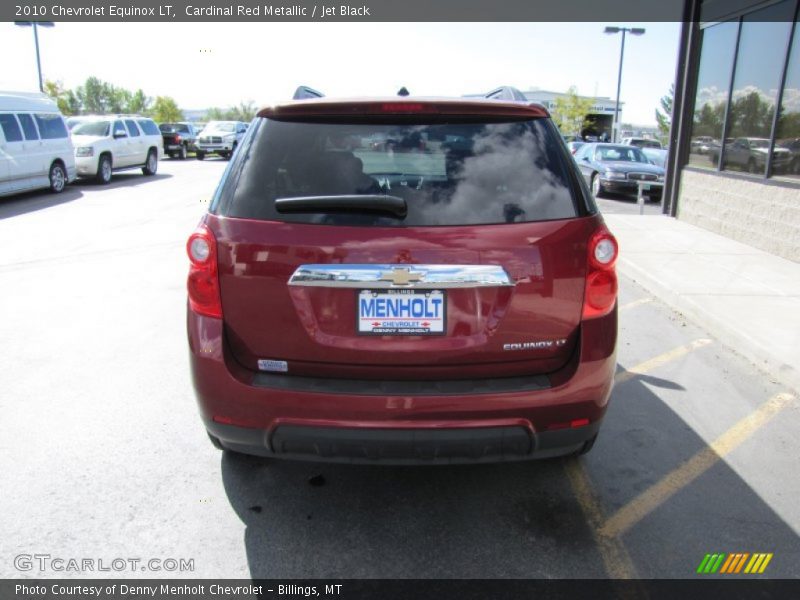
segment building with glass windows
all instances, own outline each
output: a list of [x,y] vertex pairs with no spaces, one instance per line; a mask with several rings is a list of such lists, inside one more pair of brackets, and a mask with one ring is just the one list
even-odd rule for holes
[[686,221],[800,263],[800,30],[797,25],[800,0],[686,0],[680,47],[670,142],[671,149],[665,192],[665,211]]

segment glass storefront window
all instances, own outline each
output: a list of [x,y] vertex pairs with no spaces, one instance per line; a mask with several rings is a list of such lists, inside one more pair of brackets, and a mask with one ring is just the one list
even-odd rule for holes
[[734,21],[722,23],[706,28],[703,32],[700,63],[698,73],[691,137],[689,159],[689,165],[705,168],[716,168],[719,160],[720,152],[720,143],[724,122],[739,23]]
[[773,159],[772,173],[777,176],[785,176],[796,180],[800,178],[800,25],[794,23],[793,47],[789,58],[783,95],[781,100],[774,155],[782,154],[782,160]]
[[[745,171],[763,176],[765,172],[775,111],[787,46],[791,32],[794,1],[786,0],[780,3],[746,15],[742,20],[737,60],[729,112],[727,132],[723,152],[723,168]],[[774,169],[783,169],[784,152],[777,152],[773,157]]]

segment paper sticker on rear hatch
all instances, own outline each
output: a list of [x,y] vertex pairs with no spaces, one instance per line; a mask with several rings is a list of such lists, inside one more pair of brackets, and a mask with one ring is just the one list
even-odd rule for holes
[[372,290],[367,289],[358,291],[357,302],[357,334],[365,335],[444,335],[446,331],[446,293],[441,290],[415,290],[411,289],[393,290]]

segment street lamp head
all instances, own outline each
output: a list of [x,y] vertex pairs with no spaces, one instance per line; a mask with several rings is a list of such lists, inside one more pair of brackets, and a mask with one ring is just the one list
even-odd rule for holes
[[647,31],[643,28],[632,28],[629,30],[632,35],[642,35]]
[[39,27],[54,27],[55,23],[46,21],[16,21],[13,23],[17,26],[26,27],[31,27],[34,23]]
[[604,32],[606,34],[615,34],[620,32],[622,28],[618,27],[614,27],[609,26],[605,27]]

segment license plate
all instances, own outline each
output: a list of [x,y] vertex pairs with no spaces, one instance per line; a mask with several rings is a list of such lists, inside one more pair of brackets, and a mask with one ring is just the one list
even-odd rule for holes
[[446,330],[446,296],[444,291],[438,290],[360,290],[357,297],[357,333],[364,335],[443,335]]

